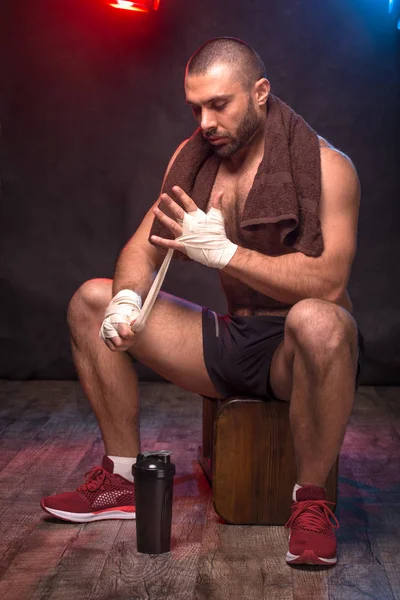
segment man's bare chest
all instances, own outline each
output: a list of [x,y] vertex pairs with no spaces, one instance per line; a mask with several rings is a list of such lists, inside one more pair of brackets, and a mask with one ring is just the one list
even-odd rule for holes
[[[217,192],[223,192],[222,203],[222,211],[225,221],[226,232],[229,239],[235,243],[251,249],[257,250],[264,253],[279,254],[286,253],[288,249],[283,249],[280,243],[279,233],[275,224],[264,224],[261,226],[253,226],[245,230],[240,227],[240,223],[244,207],[250,192],[254,184],[254,180],[258,169],[258,164],[251,167],[240,173],[231,173],[221,164],[214,183],[207,210],[211,207],[212,200]],[[265,198],[266,203],[269,200]]]
[[214,182],[212,193],[210,199],[208,208],[210,207],[213,195],[217,192],[223,192],[222,205],[222,211],[226,220],[231,220],[233,214],[241,215],[248,195],[252,187],[256,172],[256,168],[244,172],[236,173],[232,173],[221,164]]

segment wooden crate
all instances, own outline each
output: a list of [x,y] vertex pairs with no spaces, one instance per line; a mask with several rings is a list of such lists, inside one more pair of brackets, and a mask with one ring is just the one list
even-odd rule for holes
[[[229,524],[252,524],[283,525],[290,516],[292,492],[296,479],[296,471],[293,446],[289,422],[289,403],[266,401],[255,399],[238,397],[220,401],[204,398],[203,409],[203,447],[200,452],[200,461],[212,485],[214,506],[218,515]],[[337,470],[338,460],[327,478],[327,500],[336,503],[337,498]]]

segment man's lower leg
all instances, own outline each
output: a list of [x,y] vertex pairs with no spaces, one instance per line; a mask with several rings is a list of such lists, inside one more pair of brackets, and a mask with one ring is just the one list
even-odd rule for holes
[[74,361],[82,387],[90,403],[98,422],[104,441],[106,453],[110,455],[125,457],[135,457],[140,450],[139,415],[139,400],[138,379],[132,363],[131,357],[125,352],[111,352],[99,336],[99,329],[107,302],[104,300],[104,306],[91,306],[79,298],[72,301],[69,310],[69,321],[72,349]]
[[293,439],[296,457],[298,484],[312,484],[323,487],[329,472],[338,456],[354,400],[355,374],[355,362],[349,344],[344,344],[324,355],[321,351],[318,356],[299,350],[295,354],[293,366],[293,389],[290,407],[290,416]]
[[290,531],[289,551],[286,556],[287,563],[292,564],[335,565],[337,560],[336,553],[337,544],[334,531],[339,525],[332,511],[332,507],[326,499],[325,482],[339,452],[354,400],[355,361],[350,343],[342,343],[326,351],[321,348],[318,352],[296,348],[293,365],[293,387],[290,411],[291,424],[297,465],[297,484],[293,492],[292,515],[287,524]]

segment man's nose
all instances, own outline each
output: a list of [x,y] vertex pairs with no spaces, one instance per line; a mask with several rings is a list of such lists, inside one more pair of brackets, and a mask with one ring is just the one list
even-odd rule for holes
[[204,133],[208,131],[216,128],[217,124],[214,111],[203,109],[201,117],[201,127]]

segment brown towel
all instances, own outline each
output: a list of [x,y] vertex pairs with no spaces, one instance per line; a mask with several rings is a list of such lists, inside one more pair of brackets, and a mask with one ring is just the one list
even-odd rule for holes
[[[265,144],[264,155],[245,203],[239,227],[250,232],[256,225],[258,230],[263,224],[276,223],[280,234],[280,241],[283,246],[295,249],[309,256],[318,257],[324,249],[321,227],[318,213],[321,190],[321,174],[319,141],[316,132],[297,114],[287,105],[271,94],[267,102],[267,114],[265,130]],[[194,200],[200,209],[205,210],[209,199],[221,160],[213,153],[212,147],[203,137],[198,128],[175,159],[162,190],[171,195],[173,185],[178,185]],[[174,238],[168,229],[155,219],[150,234],[170,239]]]

